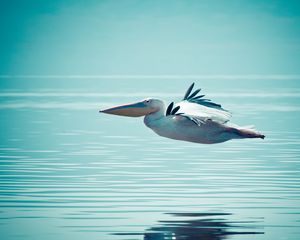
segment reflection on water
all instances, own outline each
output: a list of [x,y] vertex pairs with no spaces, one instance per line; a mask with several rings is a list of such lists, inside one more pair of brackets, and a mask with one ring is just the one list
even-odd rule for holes
[[[0,238],[12,240],[21,239],[65,240],[98,239],[112,240],[173,239],[257,239],[281,239],[298,240],[300,235],[300,97],[300,87],[291,89],[287,81],[279,88],[272,85],[265,89],[254,86],[237,90],[236,83],[228,83],[222,88],[213,88],[214,100],[233,112],[233,122],[243,125],[253,124],[268,137],[264,140],[232,141],[217,145],[205,145],[176,141],[157,136],[144,126],[142,119],[100,115],[98,111],[100,107],[133,101],[150,96],[159,96],[159,92],[152,91],[145,93],[144,84],[140,84],[140,89],[131,90],[117,89],[123,93],[116,96],[107,89],[116,89],[107,82],[100,89],[72,89],[65,93],[57,89],[0,89],[0,104]],[[167,81],[160,82],[161,90],[169,93],[161,96],[168,102],[178,99],[178,85],[184,89],[191,82],[174,84]],[[128,80],[128,86],[137,86]],[[149,88],[156,89],[155,84]],[[96,79],[93,86],[98,84]]]
[[[147,229],[143,235],[144,240],[168,240],[172,239],[175,240],[194,240],[198,239],[205,240],[216,240],[227,239],[231,235],[246,235],[263,234],[264,232],[260,230],[256,230],[257,227],[252,225],[260,222],[256,221],[235,221],[235,222],[226,220],[226,216],[231,215],[227,213],[172,213],[170,214],[177,218],[176,220],[160,221],[158,225]],[[116,235],[134,236],[139,235],[138,233],[116,233]]]

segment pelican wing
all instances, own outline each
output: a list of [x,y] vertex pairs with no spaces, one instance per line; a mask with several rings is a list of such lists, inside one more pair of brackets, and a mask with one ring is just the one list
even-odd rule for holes
[[[230,120],[231,114],[227,110],[223,109],[221,105],[213,102],[209,99],[204,98],[205,95],[197,95],[202,89],[198,89],[193,92],[194,82],[188,89],[182,101],[176,104],[172,103],[169,106],[166,115],[180,115],[186,117],[194,122],[199,125],[209,120],[221,123],[225,123]],[[176,107],[172,110],[173,106]]]

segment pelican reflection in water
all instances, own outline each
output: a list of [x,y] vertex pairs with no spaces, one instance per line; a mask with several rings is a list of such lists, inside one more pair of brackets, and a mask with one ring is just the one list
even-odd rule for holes
[[100,111],[100,112],[110,114],[133,117],[139,117],[144,116],[144,122],[146,126],[150,128],[156,133],[161,136],[177,140],[206,144],[221,143],[233,139],[256,138],[264,139],[264,135],[258,132],[251,127],[242,127],[229,123],[231,115],[227,110],[223,109],[221,105],[215,103],[208,99],[204,98],[204,95],[199,95],[200,89],[193,91],[194,82],[188,89],[182,101],[176,104],[170,103],[167,108],[162,100],[152,98],[148,98],[138,102],[114,107]]
[[234,236],[242,236],[240,235],[248,236],[247,239],[254,239],[259,234],[264,234],[264,231],[262,231],[261,220],[253,219],[249,220],[231,221],[228,218],[233,214],[227,213],[170,213],[167,215],[171,215],[176,219],[165,221],[160,221],[154,226],[149,228],[144,232],[126,232],[116,233],[113,235],[117,235],[130,237],[143,235],[144,240],[220,240],[224,240]]

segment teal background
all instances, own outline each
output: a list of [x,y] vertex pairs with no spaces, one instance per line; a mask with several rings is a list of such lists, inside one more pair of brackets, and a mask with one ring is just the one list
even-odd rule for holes
[[1,45],[0,74],[5,75],[121,75],[201,74],[235,75],[240,74],[299,74],[299,66],[300,6],[299,1],[268,0],[210,1],[168,1],[141,1],[135,0],[113,1],[94,0],[84,1],[59,0],[47,1],[31,0],[17,1],[2,0],[0,4],[1,14]]

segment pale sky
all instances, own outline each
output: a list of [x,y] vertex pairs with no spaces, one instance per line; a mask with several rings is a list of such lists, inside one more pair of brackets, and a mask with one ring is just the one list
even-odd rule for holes
[[254,0],[232,1],[218,1],[214,0],[204,1],[183,1],[127,0],[119,1],[59,0],[43,1],[1,1],[0,12],[1,41],[0,75],[159,75],[172,74],[176,75],[211,74],[225,75],[252,74],[300,74],[300,1],[278,1],[272,0],[266,1]]

